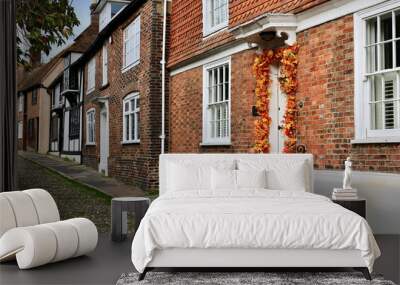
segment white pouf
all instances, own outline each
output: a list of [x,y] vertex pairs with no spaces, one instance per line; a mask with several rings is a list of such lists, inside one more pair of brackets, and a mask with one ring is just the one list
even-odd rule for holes
[[59,221],[60,216],[54,200],[48,192],[42,189],[32,189],[30,190],[0,193],[0,261],[4,261],[16,258],[20,269],[26,269],[83,255],[93,251],[96,247],[98,239],[98,234],[96,226],[89,220],[85,218],[76,218],[63,221]]

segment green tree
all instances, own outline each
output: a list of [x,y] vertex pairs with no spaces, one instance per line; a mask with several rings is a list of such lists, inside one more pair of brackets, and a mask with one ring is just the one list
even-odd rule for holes
[[73,27],[79,25],[79,21],[76,16],[71,0],[16,0],[17,46],[17,62],[28,68],[31,67],[31,63],[34,56],[43,52],[48,55],[53,44],[59,46],[65,43],[68,38],[73,34]]

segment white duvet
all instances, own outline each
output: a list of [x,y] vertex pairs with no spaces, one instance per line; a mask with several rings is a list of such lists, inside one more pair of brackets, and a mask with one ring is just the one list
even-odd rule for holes
[[176,248],[256,248],[325,249],[359,249],[367,266],[371,272],[374,261],[381,254],[367,222],[360,216],[334,203],[324,196],[298,191],[283,191],[259,189],[251,189],[230,192],[219,191],[215,193],[194,191],[173,192],[165,194],[154,201],[142,221],[135,235],[132,246],[132,261],[136,269],[141,273],[152,258],[155,249]]

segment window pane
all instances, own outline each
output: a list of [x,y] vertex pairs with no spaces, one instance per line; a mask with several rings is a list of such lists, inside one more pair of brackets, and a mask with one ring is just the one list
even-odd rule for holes
[[388,43],[381,44],[380,48],[381,50],[381,70],[384,69],[389,69],[393,68],[393,46],[392,42],[386,42]]
[[137,112],[136,114],[137,124],[136,128],[137,130],[137,139],[140,139],[140,112]]
[[126,5],[127,4],[121,3],[111,3],[111,17],[112,17],[118,13],[120,9]]
[[135,99],[131,99],[130,102],[130,109],[131,111],[135,110]]
[[211,85],[212,81],[212,71],[208,71],[208,80],[207,84],[208,92],[208,102],[211,103],[213,102],[212,91]]
[[227,20],[227,0],[221,0],[221,22],[226,22]]
[[214,138],[215,136],[215,127],[214,123],[215,119],[215,110],[213,105],[210,109],[211,113],[210,118],[211,118],[210,122],[211,128],[211,138]]
[[225,87],[225,100],[229,100],[229,69],[228,65],[225,65],[224,68],[225,72],[224,70],[225,75],[224,73]]
[[127,102],[125,102],[125,110],[123,111],[128,112],[129,110],[129,101]]
[[366,47],[367,63],[367,72],[370,73],[377,71],[377,46]]
[[223,87],[223,82],[224,82],[223,78],[223,74],[224,70],[223,71],[223,66],[222,66],[218,69],[219,77],[218,87],[219,91],[219,101],[223,101],[224,100]]
[[372,44],[377,42],[377,19],[376,17],[368,20],[367,21],[367,44]]
[[220,126],[221,112],[220,105],[217,105],[216,112],[216,136],[219,137],[221,136],[221,130]]
[[213,75],[214,73],[213,78],[214,76],[213,85],[213,96],[214,94],[213,102],[218,102],[218,97],[217,84],[218,80],[217,75],[217,71],[215,70],[213,70]]
[[377,75],[371,78],[371,99],[369,99],[373,102],[382,100],[382,80],[381,76]]
[[381,32],[381,36],[380,41],[385,41],[391,39],[392,39],[392,14],[391,12],[380,16],[381,24],[380,22]]
[[395,45],[396,47],[395,46],[396,60],[396,67],[400,67],[400,40],[397,40]]
[[140,99],[138,96],[136,99],[136,108],[140,108]]
[[399,38],[400,36],[400,10],[399,10],[395,12],[395,24],[396,34],[396,38]]
[[131,134],[131,138],[132,140],[135,139],[135,120],[134,115],[136,114],[131,114],[130,117],[130,122],[131,128],[130,130]]
[[227,104],[224,104],[223,107],[223,111],[222,116],[223,120],[222,129],[222,136],[225,137],[227,136]]
[[382,103],[380,102],[378,103],[372,103],[371,106],[371,129],[383,129],[382,114]]
[[129,115],[125,115],[125,140],[129,140],[130,139],[129,134],[130,126]]

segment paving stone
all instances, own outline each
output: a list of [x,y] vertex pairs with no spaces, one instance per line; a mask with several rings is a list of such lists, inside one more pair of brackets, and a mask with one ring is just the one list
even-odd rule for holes
[[96,225],[100,233],[106,233],[110,232],[110,213],[111,197],[70,180],[37,164],[18,156],[17,163],[17,184],[18,190],[23,190],[31,188],[42,188],[48,191],[54,198],[59,208],[61,219],[67,219],[77,217],[84,217],[93,221]]

